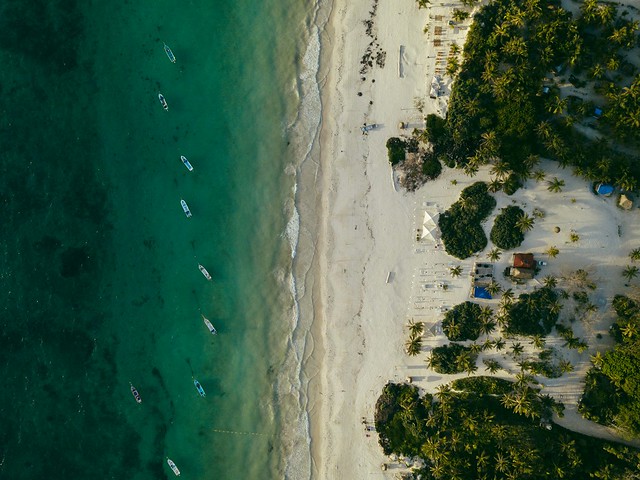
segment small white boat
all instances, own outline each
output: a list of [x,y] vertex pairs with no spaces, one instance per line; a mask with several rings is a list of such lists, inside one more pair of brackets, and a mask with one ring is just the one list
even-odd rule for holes
[[186,202],[185,202],[182,198],[180,202],[182,207],[182,208],[187,218],[190,218],[192,215],[188,206]]
[[165,111],[168,111],[168,105],[164,97],[160,92],[158,95],[158,98],[162,106]]
[[142,403],[142,400],[140,395],[136,388],[130,383],[130,388],[131,392],[135,399],[138,404]]
[[167,462],[173,472],[176,476],[180,476],[180,471],[176,465],[171,459],[167,458]]
[[189,171],[193,171],[193,167],[185,156],[181,156],[180,158],[182,162],[186,167]]
[[216,335],[217,333],[217,331],[210,321],[202,314],[201,315],[205,324],[209,330],[211,334]]
[[164,46],[164,50],[171,62],[174,63],[176,62],[176,59],[174,55],[169,46],[165,43]]
[[212,278],[211,276],[204,266],[200,264],[198,264],[198,267],[201,272],[208,281],[212,280]]
[[201,397],[206,397],[206,394],[203,388],[197,379],[194,378],[193,381],[194,381],[194,385],[196,388]]

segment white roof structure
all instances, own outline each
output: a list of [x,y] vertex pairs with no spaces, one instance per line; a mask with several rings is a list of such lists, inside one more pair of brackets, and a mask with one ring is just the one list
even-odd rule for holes
[[427,240],[435,243],[436,239],[433,233],[434,232],[423,227],[422,232],[420,238],[420,240]]
[[433,215],[425,211],[420,239],[421,240],[428,240],[436,243],[437,228],[438,229],[436,220],[438,216],[437,213]]

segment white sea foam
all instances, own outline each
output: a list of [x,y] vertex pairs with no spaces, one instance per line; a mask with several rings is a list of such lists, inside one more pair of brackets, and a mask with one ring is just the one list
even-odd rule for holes
[[[299,284],[292,270],[289,279],[289,287],[293,300],[291,320],[292,325],[283,377],[279,379],[277,391],[280,405],[284,410],[282,416],[284,435],[283,441],[286,455],[284,474],[287,479],[305,479],[311,477],[311,459],[307,388],[308,381],[303,371],[303,363],[312,317],[302,319],[298,299],[304,297],[304,283]],[[320,34],[327,20],[319,20],[319,9],[316,5],[305,52],[301,62],[296,85],[296,94],[299,101],[299,109],[289,133],[297,159],[297,169],[309,161],[316,162],[314,144],[317,139],[321,124],[322,107],[318,82],[318,74],[320,62]],[[296,181],[292,192],[294,200],[290,218],[286,228],[286,237],[289,243],[294,264],[300,261],[297,257],[300,234],[300,215],[296,206],[298,189]]]

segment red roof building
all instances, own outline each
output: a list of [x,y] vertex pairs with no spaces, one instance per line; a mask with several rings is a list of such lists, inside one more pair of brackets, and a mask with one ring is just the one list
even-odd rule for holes
[[513,267],[521,269],[535,269],[535,264],[534,255],[530,253],[518,253],[513,255]]

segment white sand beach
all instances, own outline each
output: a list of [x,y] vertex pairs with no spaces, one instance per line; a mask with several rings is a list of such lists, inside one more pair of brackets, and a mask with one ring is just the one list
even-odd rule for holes
[[[437,3],[421,11],[414,0],[379,1],[372,17],[373,0],[336,1],[322,47],[330,50],[322,96],[324,109],[321,145],[319,224],[313,305],[316,315],[313,327],[315,348],[306,368],[309,373],[313,478],[391,478],[403,467],[384,456],[373,428],[374,405],[382,388],[388,381],[404,381],[408,376],[422,389],[433,392],[437,386],[456,377],[437,375],[424,365],[429,348],[447,342],[443,334],[425,334],[424,353],[412,358],[404,353],[407,320],[424,321],[428,330],[442,318],[442,310],[469,299],[469,273],[474,260],[486,261],[486,251],[462,262],[448,255],[432,241],[416,241],[426,211],[434,215],[448,209],[466,185],[490,178],[487,167],[472,179],[459,171],[445,168],[440,178],[409,194],[394,184],[385,146],[387,139],[420,127],[426,114],[445,111],[444,98],[429,99],[430,78],[443,67],[451,41],[462,47],[468,20],[455,30],[447,24],[454,7],[461,8],[460,2]],[[588,184],[548,161],[542,165],[550,178],[556,176],[567,183],[561,193],[550,193],[544,184],[531,180],[511,198],[502,193],[495,195],[499,205],[484,226],[487,234],[499,209],[514,202],[530,214],[535,206],[547,213],[527,236],[519,251],[535,253],[549,263],[539,277],[588,267],[598,284],[599,309],[587,329],[575,324],[575,335],[586,338],[590,346],[589,352],[571,353],[575,372],[549,383],[549,393],[566,402],[568,410],[563,425],[605,437],[609,433],[574,414],[581,378],[589,367],[589,355],[610,345],[606,330],[611,319],[608,315],[611,297],[625,288],[621,274],[629,251],[640,243],[640,227],[636,210],[626,213],[615,206],[615,198],[599,198],[592,194]],[[375,65],[361,74],[361,61],[371,41],[373,55],[385,51],[384,68]],[[500,275],[512,256],[508,251],[494,267],[505,287],[512,286]],[[451,265],[462,265],[463,275],[453,280],[448,270]],[[561,253],[553,260],[541,253],[554,244]],[[441,45],[434,45],[435,26],[442,26]],[[580,235],[580,241],[569,245],[568,236],[572,229]],[[362,124],[378,124],[366,136],[361,132]],[[399,122],[408,122],[410,130],[399,130]],[[369,36],[366,32],[365,20],[373,21]],[[420,112],[416,98],[425,102]],[[534,286],[528,285],[514,291],[522,292]],[[447,282],[446,292],[436,285]],[[383,462],[389,466],[385,473],[380,469]],[[481,362],[477,374],[485,372]]]

